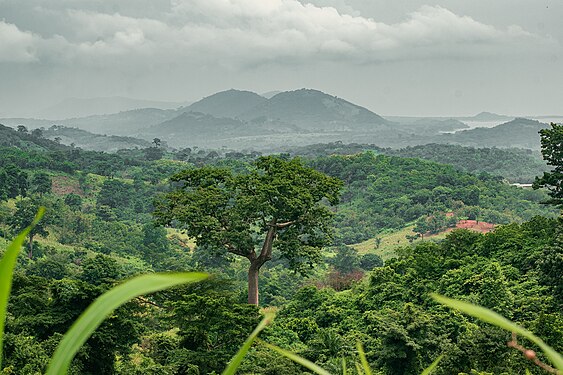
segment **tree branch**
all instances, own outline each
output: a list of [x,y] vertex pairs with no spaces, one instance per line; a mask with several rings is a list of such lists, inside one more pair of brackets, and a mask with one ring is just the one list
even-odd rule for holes
[[[283,222],[285,223],[272,224],[278,229],[282,229],[292,225],[298,222],[298,220],[294,220],[293,221]],[[270,225],[272,225],[271,223]]]
[[514,348],[522,352],[525,357],[530,360],[539,367],[552,374],[559,374],[559,371],[538,359],[534,350],[528,349],[521,345],[517,341],[517,336],[515,332],[512,332],[512,340],[507,343],[507,346]]

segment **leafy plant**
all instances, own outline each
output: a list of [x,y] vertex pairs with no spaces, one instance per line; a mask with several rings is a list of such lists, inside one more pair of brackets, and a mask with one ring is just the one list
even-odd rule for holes
[[[121,305],[132,299],[141,295],[158,291],[182,284],[205,280],[209,275],[202,273],[159,273],[139,276],[111,289],[94,301],[74,323],[67,333],[62,338],[51,360],[46,375],[56,375],[66,373],[74,356],[105,318]],[[1,366],[4,328],[8,301],[11,290],[13,273],[17,257],[26,237],[44,214],[44,208],[40,208],[31,225],[21,232],[9,246],[0,261],[0,370]]]
[[438,302],[447,306],[461,311],[478,319],[519,335],[523,336],[541,348],[546,356],[561,373],[563,370],[563,357],[538,337],[531,332],[522,327],[521,327],[500,315],[486,308],[462,301],[457,300],[438,295],[433,295],[433,298]]

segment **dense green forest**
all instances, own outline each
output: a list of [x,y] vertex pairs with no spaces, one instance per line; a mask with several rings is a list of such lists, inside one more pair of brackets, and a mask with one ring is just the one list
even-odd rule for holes
[[[332,144],[297,151],[271,159],[300,165],[299,173],[309,170],[342,182],[339,203],[320,199],[328,218],[332,211],[334,231],[333,242],[303,267],[295,267],[295,259],[276,247],[260,271],[260,307],[277,307],[277,320],[263,332],[262,339],[302,355],[337,374],[343,357],[353,362],[356,340],[363,342],[369,362],[380,374],[418,374],[440,354],[445,356],[436,374],[539,373],[543,371],[507,345],[510,334],[449,310],[430,300],[429,291],[481,304],[534,331],[557,350],[563,351],[563,286],[560,275],[563,250],[563,226],[556,207],[540,204],[550,198],[545,189],[528,190],[510,186],[504,179],[515,179],[511,166],[527,156],[518,150],[470,149],[457,146],[387,150],[355,145]],[[113,313],[87,342],[72,364],[71,374],[219,374],[261,318],[260,309],[247,303],[247,260],[213,242],[187,236],[173,219],[166,228],[155,223],[155,201],[179,188],[178,172],[191,179],[203,170],[219,171],[250,188],[258,186],[267,194],[268,184],[256,185],[261,176],[269,176],[256,167],[272,168],[258,153],[192,149],[168,152],[155,142],[152,147],[108,153],[88,151],[44,139],[42,134],[0,127],[0,249],[30,222],[40,205],[47,208],[46,216],[30,235],[26,250],[19,256],[8,313],[2,374],[41,374],[62,335],[90,302],[121,280],[145,272],[179,270],[205,270],[215,276],[208,281],[135,299]],[[454,229],[441,242],[417,240],[383,261],[377,248],[359,252],[350,245],[451,213],[435,230],[442,231],[457,220],[471,218],[498,225],[493,232],[484,234]],[[302,374],[306,370],[258,344],[253,347],[238,372],[250,374]],[[288,233],[287,247],[315,233]],[[532,171],[543,166],[531,164],[519,170],[518,177],[531,175]],[[502,151],[505,163],[489,168],[483,160],[499,159]],[[551,175],[537,181],[538,186],[556,187]],[[250,198],[244,207],[260,210]],[[257,229],[251,224],[248,234]]]

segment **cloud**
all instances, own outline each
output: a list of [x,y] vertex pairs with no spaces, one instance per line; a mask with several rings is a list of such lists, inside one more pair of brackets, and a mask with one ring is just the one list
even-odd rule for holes
[[35,40],[36,38],[32,33],[21,31],[16,25],[0,21],[0,62],[7,62],[11,63],[24,62],[36,61],[35,50]]
[[[369,63],[396,60],[431,59],[487,56],[506,53],[519,53],[518,45],[535,43],[541,39],[517,26],[501,29],[485,24],[466,16],[461,16],[439,6],[424,6],[399,23],[388,24],[360,16],[353,12],[338,12],[346,4],[338,0],[316,0],[316,5],[295,0],[172,0],[168,9],[162,9],[159,14],[136,16],[92,10],[60,10],[59,15],[73,32],[46,38],[18,29],[15,25],[0,23],[0,51],[13,50],[12,58],[21,62],[40,60],[99,65],[162,64],[178,63],[193,64],[217,64],[232,67],[262,64],[270,62],[296,62],[347,61],[359,63]],[[333,4],[336,6],[324,6],[320,4]]]

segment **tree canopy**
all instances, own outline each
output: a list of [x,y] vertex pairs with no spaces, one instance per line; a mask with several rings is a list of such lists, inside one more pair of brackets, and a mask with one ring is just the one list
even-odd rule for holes
[[280,256],[286,259],[292,269],[303,272],[320,258],[320,249],[331,242],[331,221],[332,213],[327,204],[337,204],[341,184],[340,180],[333,178],[306,166],[297,158],[290,160],[274,156],[260,157],[246,173],[235,173],[230,170],[211,166],[183,171],[173,176],[171,180],[179,184],[178,188],[167,194],[156,203],[155,214],[161,224],[176,224],[194,238],[198,246],[221,250],[245,257],[250,261],[249,278],[249,303],[258,304],[258,291],[257,278],[260,267],[272,257],[273,247],[279,250]]
[[544,172],[543,177],[537,177],[534,183],[534,188],[546,187],[552,199],[547,202],[563,208],[563,125],[551,123],[551,129],[540,129],[542,154],[548,165],[555,167],[549,172]]

